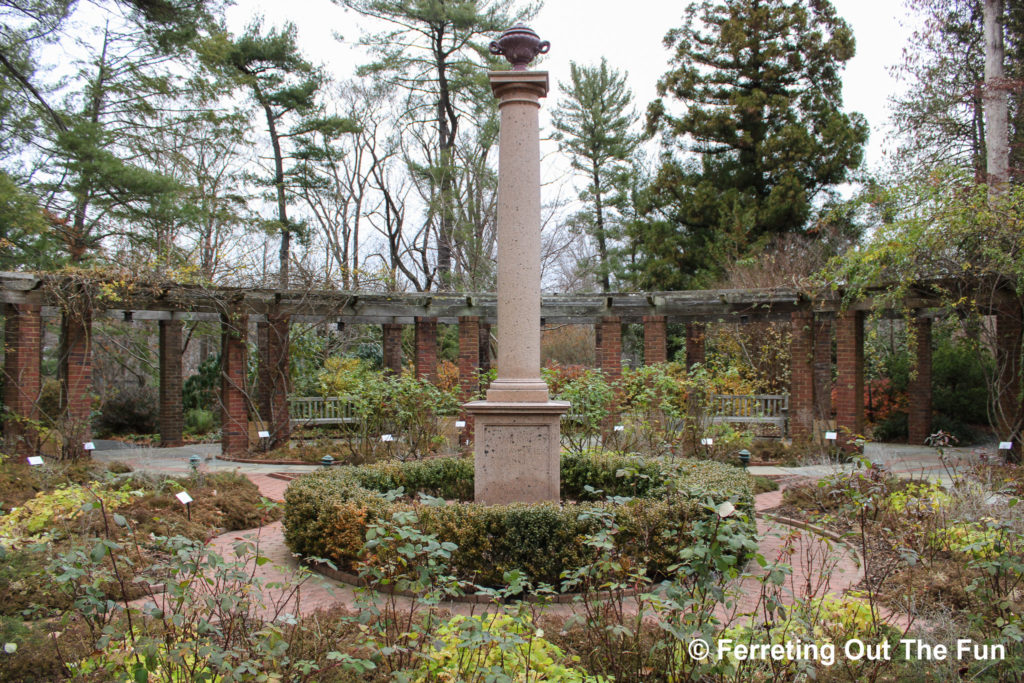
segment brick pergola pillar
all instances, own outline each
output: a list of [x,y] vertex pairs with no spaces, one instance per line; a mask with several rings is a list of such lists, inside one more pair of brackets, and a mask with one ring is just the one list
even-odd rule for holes
[[686,340],[685,344],[686,354],[686,365],[688,370],[692,369],[696,364],[704,364],[706,359],[705,348],[706,324],[702,322],[692,321],[686,323]]
[[31,423],[39,418],[37,403],[41,388],[40,366],[42,330],[41,307],[37,305],[19,304],[8,304],[4,306],[5,321],[4,404],[8,412],[4,427],[7,448],[19,455],[35,455],[38,450],[38,439],[36,431]]
[[268,430],[271,411],[271,370],[268,360],[270,355],[269,346],[269,323],[265,320],[256,322],[256,350],[258,360],[256,378],[256,407],[258,411],[260,420],[266,423]]
[[910,445],[923,445],[931,434],[932,406],[932,319],[922,318],[913,322],[916,341],[915,369],[910,378],[908,389],[908,438]]
[[667,316],[644,316],[643,320],[644,326],[644,364],[649,365],[667,362]]
[[616,316],[605,316],[596,326],[595,332],[596,342],[596,357],[598,368],[602,370],[608,382],[614,382],[621,378],[621,358],[622,352],[621,333],[621,319]]
[[402,370],[402,325],[393,323],[384,323],[382,326],[382,347],[383,365],[386,372],[393,375],[399,375]]
[[491,367],[491,324],[488,322],[481,321],[479,325],[479,366],[482,373],[490,371]]
[[92,362],[92,333],[91,329],[92,311],[86,306],[79,311],[64,311],[62,318],[61,350],[60,359],[61,392],[68,422],[64,435],[65,456],[74,457],[82,452],[82,443],[90,440],[91,430],[90,420],[91,408]]
[[836,412],[838,428],[847,430],[846,434],[840,434],[840,439],[849,441],[853,435],[859,435],[863,431],[864,399],[864,361],[863,352],[864,330],[864,317],[862,312],[847,310],[836,320],[837,372]]
[[[461,316],[459,320],[459,360],[460,402],[465,403],[474,400],[479,391],[480,353],[480,328],[479,318],[475,316]],[[464,443],[473,439],[473,416],[463,409],[462,418],[466,423],[462,433],[462,439]]]
[[813,313],[809,311],[794,311],[791,315],[791,358],[790,362],[791,374],[789,408],[790,412],[789,433],[793,438],[805,438],[812,435],[815,403],[814,380],[814,344]]
[[1020,362],[1022,347],[1022,309],[1018,306],[1004,306],[996,311],[996,356],[998,372],[998,405],[996,424],[998,431],[997,438],[1001,441],[1013,441],[1013,448],[1008,457],[1016,462],[1021,459],[1022,450],[1020,427],[1023,408],[1021,397],[1021,366]]
[[435,384],[438,378],[437,371],[438,352],[437,319],[430,317],[415,317],[415,370],[417,379],[425,379]]
[[831,315],[818,314],[815,319],[814,324],[814,419],[822,421],[832,420],[832,349],[833,319]]
[[290,423],[287,400],[290,384],[289,344],[290,332],[290,316],[286,314],[267,314],[267,347],[266,356],[260,358],[260,365],[266,364],[268,370],[266,391],[268,413],[262,416],[266,422],[266,427],[270,434],[269,449],[287,444],[290,438]]
[[222,432],[222,453],[227,456],[245,455],[248,451],[248,399],[245,384],[246,378],[247,356],[248,316],[243,315],[221,315],[221,389],[220,393]]
[[159,429],[161,437],[161,447],[175,447],[183,444],[182,350],[183,320],[159,320]]

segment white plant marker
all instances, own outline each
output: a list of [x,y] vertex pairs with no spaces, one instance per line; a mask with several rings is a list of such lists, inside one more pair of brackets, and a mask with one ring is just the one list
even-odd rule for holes
[[83,449],[87,451],[90,451],[95,450],[95,446],[93,442],[89,441],[91,442],[85,442],[83,445]]
[[193,502],[193,498],[189,494],[188,492],[183,491],[176,494],[176,498],[183,504],[187,505]]
[[31,466],[40,466],[44,464],[43,458],[39,456],[29,456],[27,459],[27,463]]
[[1012,450],[1013,446],[1013,442],[1009,441],[1003,441],[1005,442],[1000,442],[999,446],[999,450]]
[[384,434],[381,438],[382,442],[392,442],[395,440],[393,435],[391,434]]
[[616,432],[623,432],[624,430],[624,426],[622,425],[615,425],[612,429]]
[[714,441],[713,438],[702,438],[701,441],[701,445],[704,446],[713,446]]
[[837,432],[833,431],[827,431],[829,432],[825,432],[825,439],[828,440],[833,440],[833,441],[837,439]]
[[258,438],[270,438],[270,434],[269,431],[258,431]]
[[464,421],[460,420],[455,422],[455,427],[459,429],[461,429],[466,427],[466,422]]

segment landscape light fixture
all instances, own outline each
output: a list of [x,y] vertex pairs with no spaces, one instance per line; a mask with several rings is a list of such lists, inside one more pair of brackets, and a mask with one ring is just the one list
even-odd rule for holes
[[751,457],[751,453],[747,449],[743,449],[738,452],[739,459],[743,468],[745,469],[748,467]]
[[202,460],[201,456],[197,454],[192,454],[189,458],[190,467],[193,473],[197,473],[200,464]]
[[332,456],[328,454],[323,456],[320,460],[321,465],[326,468],[332,466],[336,460]]

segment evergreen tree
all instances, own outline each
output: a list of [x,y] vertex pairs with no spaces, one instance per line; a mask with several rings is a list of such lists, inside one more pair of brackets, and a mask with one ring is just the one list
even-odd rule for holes
[[608,66],[604,58],[598,66],[580,67],[574,62],[570,63],[570,83],[559,84],[567,96],[552,115],[562,152],[570,154],[573,168],[586,178],[587,184],[579,196],[588,208],[575,217],[595,242],[599,261],[598,275],[603,292],[611,291],[611,276],[615,269],[612,262],[612,244],[619,236],[620,207],[625,198],[624,188],[631,171],[629,163],[636,150],[639,140],[632,129],[638,118],[631,106],[632,95],[626,84],[626,77]]
[[[507,3],[494,0],[333,0],[366,16],[385,23],[387,30],[363,36],[361,42],[371,48],[377,59],[360,70],[362,75],[374,75],[407,92],[409,96],[409,109],[403,118],[432,126],[434,143],[424,149],[424,161],[412,163],[412,171],[427,185],[428,216],[436,235],[436,268],[440,286],[450,288],[459,221],[458,179],[456,146],[460,139],[460,128],[494,109],[482,66],[494,63],[487,51],[487,42],[498,33],[535,14],[536,6],[508,9]],[[484,141],[494,138],[485,132]],[[483,110],[478,106],[487,97]]]
[[[659,98],[648,107],[647,134],[661,133],[665,148],[660,169],[644,200],[648,221],[630,230],[640,256],[633,273],[642,288],[681,288],[709,282],[721,272],[721,264],[751,252],[774,234],[809,231],[817,204],[829,197],[860,163],[869,128],[861,115],[842,112],[840,71],[854,53],[853,33],[827,0],[706,0],[689,6],[684,26],[666,34],[665,44],[674,50],[674,66],[658,83]],[[676,115],[664,99],[674,99],[686,106]]]
[[276,219],[267,223],[268,231],[280,232],[279,279],[281,288],[289,287],[291,237],[303,227],[288,218],[288,184],[292,169],[286,167],[292,151],[286,147],[291,139],[317,131],[331,138],[356,129],[352,121],[338,117],[325,116],[318,100],[325,80],[322,72],[303,57],[298,47],[295,26],[291,24],[265,32],[260,22],[254,22],[244,35],[232,40],[222,34],[204,46],[203,53],[207,64],[225,74],[248,91],[264,118],[272,152],[273,170],[270,183],[277,212]]

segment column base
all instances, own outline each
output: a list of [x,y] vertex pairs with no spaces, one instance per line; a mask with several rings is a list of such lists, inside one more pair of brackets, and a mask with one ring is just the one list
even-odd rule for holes
[[486,393],[487,402],[492,403],[548,403],[549,396],[547,384],[541,378],[531,379],[503,379],[499,377],[492,382]]
[[564,401],[526,402],[497,402],[488,400],[468,403],[462,407],[473,417],[475,424],[475,501],[483,504],[496,505],[520,502],[525,503],[560,502],[560,418],[569,408],[570,404]]

